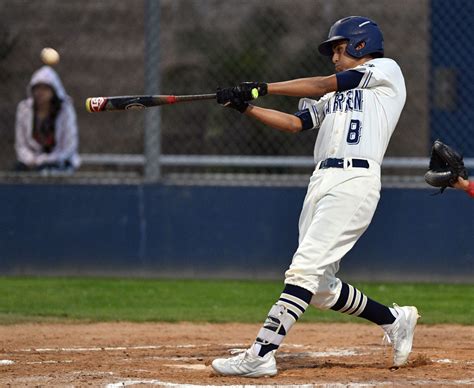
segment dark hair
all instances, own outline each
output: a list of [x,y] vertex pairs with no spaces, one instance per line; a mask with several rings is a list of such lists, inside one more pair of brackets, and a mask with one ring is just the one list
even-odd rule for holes
[[51,113],[52,118],[56,119],[57,115],[58,115],[62,105],[62,100],[57,96],[55,91],[51,100]]
[[[44,152],[48,153],[51,152],[55,145],[55,129],[56,119],[61,109],[62,101],[57,95],[55,90],[52,86],[45,84],[50,87],[53,92],[53,95],[50,102],[50,109],[48,117],[43,121],[38,123],[36,119],[36,114],[33,115],[33,135],[35,139],[42,147]],[[36,102],[34,102],[34,110],[36,113],[37,109]],[[33,85],[32,89],[35,87]]]
[[[61,108],[62,102],[62,100],[58,97],[55,89],[49,84],[44,83],[43,85],[47,86],[51,89],[53,93],[53,97],[51,99],[50,113],[50,117],[54,122]],[[32,90],[38,85],[42,83],[34,84],[31,88]],[[34,103],[34,111],[38,110],[37,109],[35,101]]]

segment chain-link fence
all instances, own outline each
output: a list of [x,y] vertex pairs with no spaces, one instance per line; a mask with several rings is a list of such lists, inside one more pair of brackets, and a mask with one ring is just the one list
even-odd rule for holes
[[[68,180],[124,182],[128,179],[171,180],[189,182],[196,173],[217,183],[231,175],[232,182],[238,179],[272,182],[282,179],[294,184],[302,174],[305,181],[312,170],[312,151],[317,133],[285,134],[269,128],[211,101],[195,102],[151,109],[143,112],[126,112],[91,114],[84,110],[86,97],[153,93],[168,94],[212,93],[219,86],[231,86],[246,80],[277,81],[333,73],[333,67],[329,59],[318,55],[317,47],[334,21],[348,15],[363,15],[376,20],[384,32],[386,55],[396,60],[403,70],[407,86],[407,102],[388,149],[384,170],[387,182],[421,182],[433,138],[440,138],[463,152],[470,164],[474,155],[473,131],[471,127],[473,71],[466,56],[474,12],[474,2],[467,0],[423,0],[379,1],[244,0],[237,3],[211,0],[137,0],[130,2],[80,0],[4,1],[0,3],[0,81],[2,85],[0,123],[0,170],[4,179],[32,179],[12,170],[16,159],[14,147],[16,106],[26,95],[26,88],[32,73],[41,65],[39,53],[43,47],[52,46],[61,53],[61,61],[56,67],[68,93],[74,100],[78,118],[82,166]],[[257,101],[258,105],[294,113],[297,109],[298,98],[268,96]]]

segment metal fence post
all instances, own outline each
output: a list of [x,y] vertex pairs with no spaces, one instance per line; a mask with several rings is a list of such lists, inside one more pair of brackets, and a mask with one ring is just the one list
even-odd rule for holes
[[[160,86],[160,71],[159,64],[160,54],[159,50],[160,0],[146,0],[145,7],[145,93],[149,95],[155,94],[159,94]],[[159,108],[153,108],[145,110],[144,131],[145,168],[144,175],[145,182],[158,182],[161,176],[160,165],[161,143],[161,116]]]

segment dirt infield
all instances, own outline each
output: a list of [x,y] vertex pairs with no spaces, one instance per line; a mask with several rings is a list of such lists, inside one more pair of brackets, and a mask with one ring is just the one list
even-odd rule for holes
[[21,324],[10,326],[0,326],[0,386],[104,386],[115,387],[127,385],[172,386],[194,385],[221,386],[225,385],[242,386],[292,386],[296,385],[341,387],[346,386],[360,387],[389,385],[474,386],[474,327],[449,325],[417,326],[414,349],[408,366],[390,371],[391,348],[381,346],[382,332],[377,326],[361,324],[313,324],[301,323],[294,328],[277,354],[279,373],[276,377],[257,379],[220,377],[213,374],[209,365],[213,358],[226,355],[231,348],[246,348],[259,330],[259,324],[193,324],[189,323],[167,324],[100,323],[96,324]]

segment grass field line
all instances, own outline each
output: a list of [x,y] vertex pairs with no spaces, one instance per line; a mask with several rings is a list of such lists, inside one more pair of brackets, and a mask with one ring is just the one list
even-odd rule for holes
[[72,360],[45,360],[43,361],[38,361],[26,362],[25,364],[29,365],[42,364],[61,364],[66,363],[66,364],[75,362]]
[[[111,351],[136,350],[145,350],[168,349],[191,348],[211,347],[216,345],[210,344],[178,344],[176,345],[148,345],[126,346],[118,346],[114,347],[106,346],[102,347],[98,346],[92,347],[57,347],[35,348],[27,348],[12,350],[15,352],[78,352]],[[308,345],[298,344],[283,344],[280,348],[287,348],[308,349],[313,348]],[[238,343],[223,344],[223,346],[230,348],[237,348],[244,347],[245,349],[248,344]]]
[[179,369],[183,369],[202,370],[208,369],[211,367],[209,367],[204,364],[163,364],[163,366]]
[[[260,385],[249,384],[239,385],[225,385],[225,388],[361,388],[387,386],[393,386],[393,382],[381,381],[369,381],[371,382],[357,383],[342,383],[312,384],[286,384],[268,385],[264,384]],[[126,386],[139,385],[143,384],[167,387],[194,388],[206,387],[207,388],[222,388],[222,385],[209,385],[183,384],[160,381],[161,380],[125,380],[107,384],[105,388],[117,388]],[[442,386],[463,385],[470,386],[474,383],[474,379],[458,380],[441,379],[436,381],[430,380],[421,380],[409,381],[409,385],[426,386]]]
[[13,351],[17,352],[83,352],[106,351],[112,351],[135,350],[144,350],[165,349],[188,348],[204,347],[211,346],[210,344],[199,345],[191,344],[186,344],[182,345],[155,345],[133,346],[102,347],[72,347],[64,348],[66,347],[50,348],[27,348],[15,350]]
[[[208,348],[216,345],[204,343],[205,344],[187,344],[165,345],[142,345],[132,346],[100,347],[58,347],[36,348],[28,348],[13,350],[5,354],[8,358],[8,354],[21,353],[47,353],[76,352],[81,353],[105,351],[122,351],[145,350],[176,349],[190,349]],[[279,358],[295,358],[306,357],[315,358],[360,356],[368,354],[364,347],[350,348],[330,348],[324,351],[303,351],[314,347],[301,344],[282,344],[281,348],[300,350],[300,352],[291,352],[287,353],[281,352],[278,355]],[[196,357],[153,356],[148,356],[143,358],[146,359],[176,361],[202,361],[202,356]],[[430,361],[434,363],[445,364],[453,364],[460,363],[468,365],[474,364],[474,362],[469,360],[454,360],[444,358],[440,359],[431,359]],[[222,345],[229,349],[240,349],[245,350],[245,344],[241,343],[230,343]],[[48,360],[40,362],[32,362],[35,363],[50,363],[71,362],[73,361],[62,361]],[[0,360],[0,365],[8,365],[15,362],[11,360]],[[135,359],[129,357],[123,360],[129,362]]]
[[[341,352],[316,352],[294,353],[288,354],[280,353],[277,357],[282,358],[288,357],[297,358],[311,357],[314,358],[334,356],[346,356],[349,354],[341,350]],[[180,361],[201,361],[203,357],[177,357],[155,356],[140,358],[144,360],[157,360]],[[73,363],[74,360],[45,360],[41,361],[25,362],[26,365],[43,364]],[[431,359],[430,361],[434,363],[447,364],[465,363],[467,365],[473,365],[474,361],[467,361],[465,362],[456,360],[444,359]],[[0,361],[0,365],[11,365],[17,363],[19,363],[12,360],[5,359]],[[121,360],[122,361],[131,362],[137,360],[137,358],[132,358],[128,357]],[[187,364],[173,364],[174,367],[186,367]],[[350,355],[363,355],[368,353],[355,353],[355,352]],[[201,365],[200,363],[195,365]]]
[[[368,353],[360,350],[364,348],[355,348],[351,349],[343,348],[333,348],[326,351],[312,352],[292,352],[288,353],[280,352],[277,358],[313,358],[363,356]],[[102,350],[128,350],[139,349],[170,348],[179,348],[184,346],[176,345],[175,346],[168,345],[164,346],[140,346],[124,347],[102,348],[55,348],[33,349],[22,349],[9,353],[22,352],[46,352],[50,351],[55,353],[63,351],[69,352],[74,351],[82,352]],[[200,356],[193,357],[191,356],[184,357],[180,356],[146,356],[141,358],[135,357],[129,357],[119,360],[125,362],[133,362],[138,359],[147,360],[161,360],[186,362],[191,361],[202,361],[204,357]],[[468,360],[455,360],[443,358],[441,359],[431,359],[431,363],[448,364],[458,364],[473,365],[474,361]],[[44,360],[42,361],[26,362],[24,363],[30,365],[37,364],[47,364],[74,363],[74,360]],[[173,364],[172,366],[176,368],[185,368],[188,366],[192,369],[201,369],[205,364],[196,364],[189,366],[189,364]],[[10,365],[18,363],[18,361],[4,359],[0,361],[0,365]],[[287,348],[292,347],[300,348],[302,346],[298,344],[291,345],[286,345]],[[199,348],[200,345],[193,345],[192,348]],[[211,345],[203,344],[206,347]]]
[[[265,384],[261,385],[246,384],[242,385],[225,385],[225,388],[324,388],[332,387],[330,388],[353,388],[372,387],[386,385],[391,385],[391,383],[381,382],[377,382],[374,384],[340,384],[336,383],[326,384],[303,384],[297,385],[293,384],[273,385],[275,384],[269,385]],[[208,385],[186,384],[181,384],[168,382],[164,382],[159,380],[126,380],[123,381],[107,384],[105,388],[115,388],[143,384],[169,387],[192,388],[204,387],[209,388],[222,388],[222,385]]]

